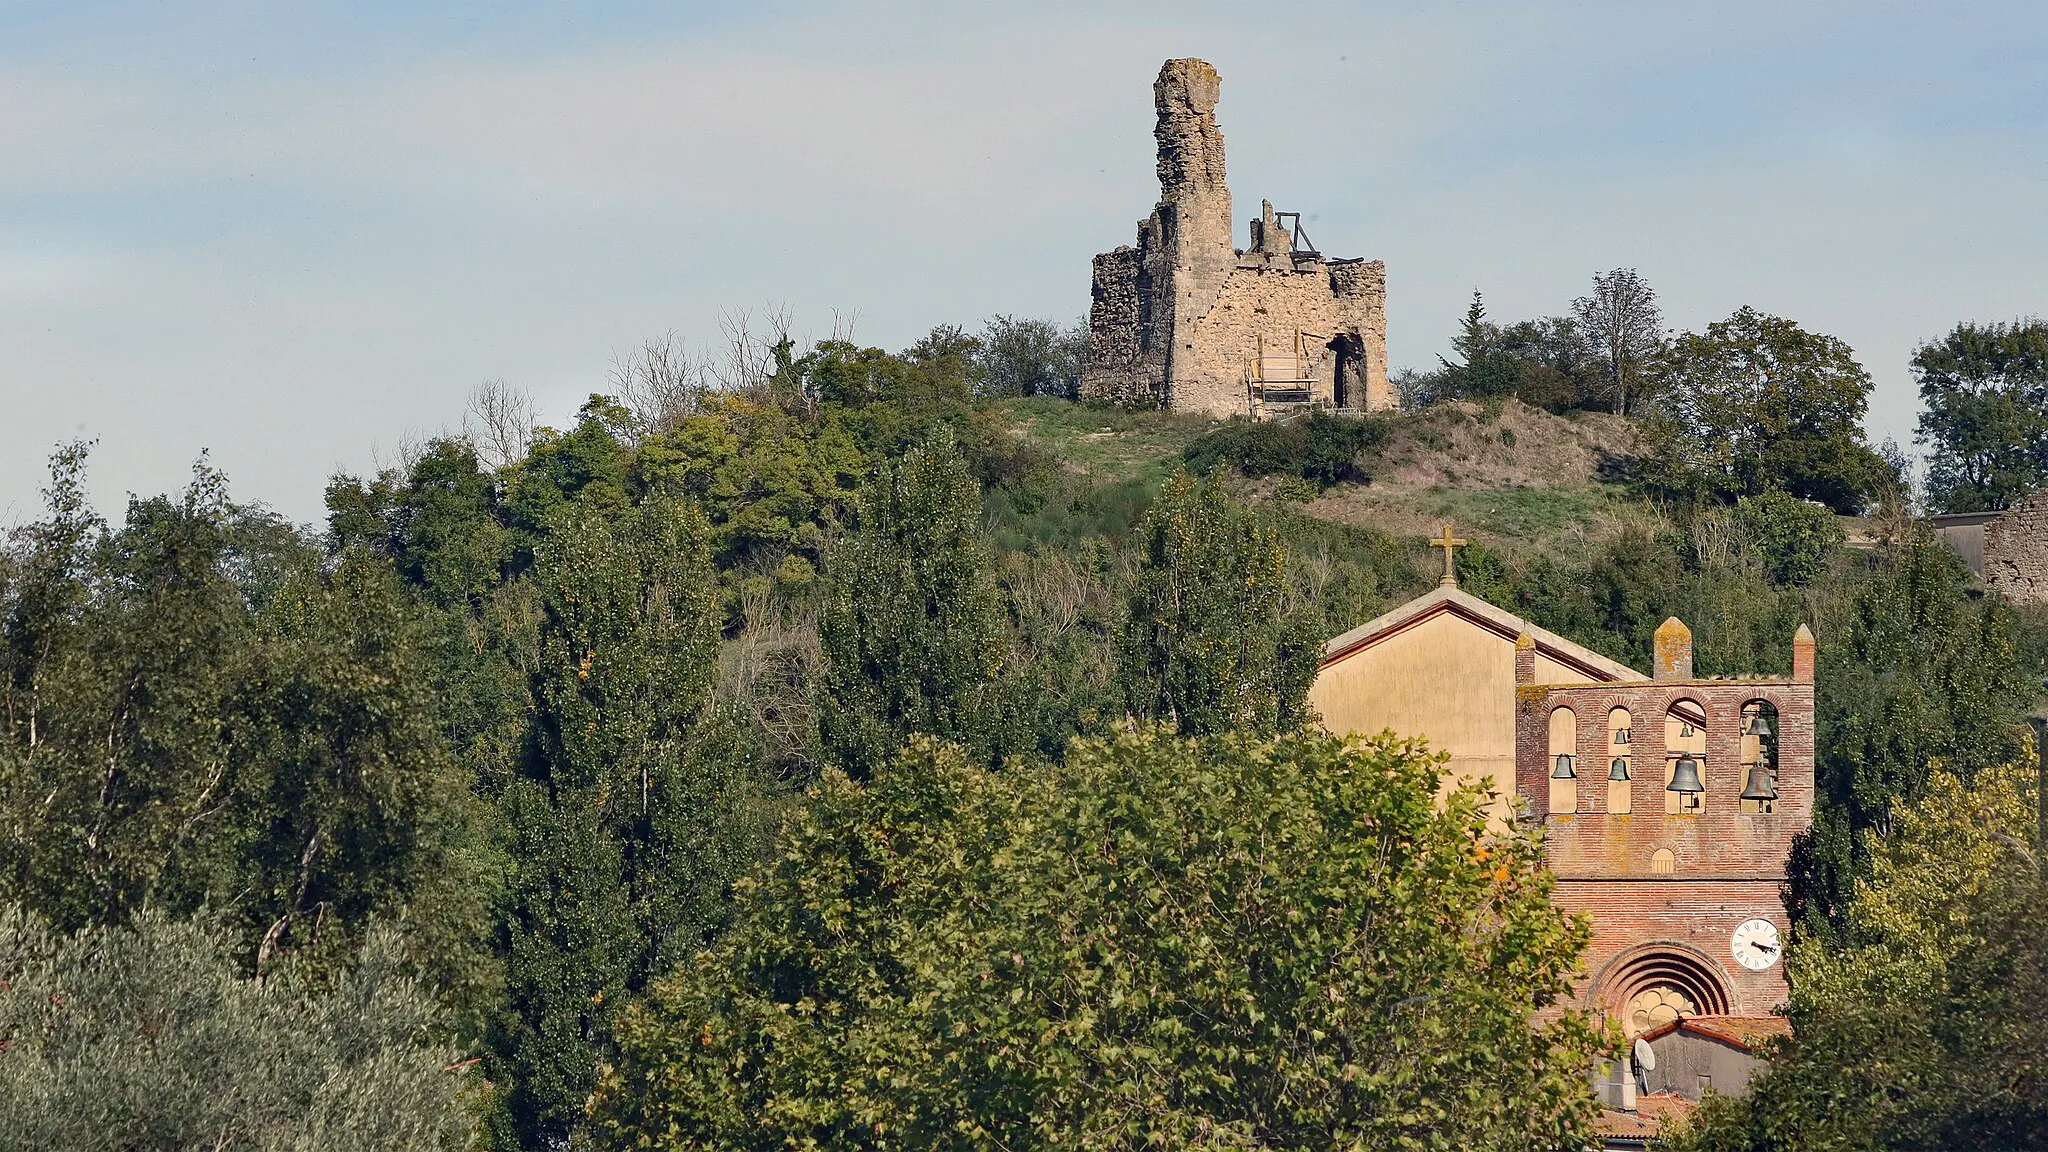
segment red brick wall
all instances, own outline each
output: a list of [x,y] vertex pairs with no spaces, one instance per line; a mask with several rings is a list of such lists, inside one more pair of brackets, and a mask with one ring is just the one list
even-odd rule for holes
[[[1630,951],[1661,944],[1694,960],[1709,958],[1736,1014],[1765,1015],[1786,996],[1782,963],[1755,974],[1733,962],[1728,938],[1738,923],[1753,917],[1768,919],[1789,935],[1781,892],[1793,838],[1810,824],[1813,804],[1813,685],[1778,678],[1587,685],[1521,685],[1517,691],[1517,790],[1528,818],[1545,824],[1547,861],[1558,876],[1557,902],[1589,914],[1595,928],[1581,987],[1582,1002],[1616,1008],[1633,990],[1599,985],[1600,974]],[[1665,714],[1682,699],[1703,709],[1707,717],[1703,809],[1697,814],[1666,815],[1664,802]],[[1777,801],[1771,814],[1743,813],[1738,798],[1746,779],[1740,760],[1740,714],[1743,703],[1767,700],[1778,709]],[[1577,812],[1549,812],[1549,716],[1559,705],[1574,709],[1577,726]],[[1630,814],[1607,813],[1608,713],[1617,705],[1632,713]],[[1676,859],[1671,875],[1652,872],[1652,854],[1668,848]]]

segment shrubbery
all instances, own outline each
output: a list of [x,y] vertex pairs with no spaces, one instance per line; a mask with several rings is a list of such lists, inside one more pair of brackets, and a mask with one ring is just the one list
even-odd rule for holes
[[1295,476],[1324,489],[1343,482],[1366,483],[1371,477],[1365,454],[1385,439],[1386,429],[1381,420],[1333,416],[1314,410],[1307,417],[1284,423],[1234,419],[1192,441],[1182,456],[1191,470],[1205,475],[1227,466],[1247,476]]
[[233,953],[230,933],[206,919],[180,923],[147,913],[128,926],[58,933],[39,917],[8,905],[0,917],[0,1148],[106,1152],[158,1149],[168,1152],[281,1152],[316,1149],[338,1152],[428,1152],[461,1146],[471,1127],[463,1099],[470,1077],[455,1050],[434,1039],[439,1023],[432,993],[404,974],[393,934],[373,931],[355,963],[323,985],[288,963],[259,980],[248,975]]

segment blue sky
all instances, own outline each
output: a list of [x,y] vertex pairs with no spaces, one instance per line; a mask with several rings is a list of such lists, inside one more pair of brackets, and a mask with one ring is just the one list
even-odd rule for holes
[[1432,365],[1476,287],[1502,320],[1561,312],[1597,270],[1634,265],[1661,290],[1669,323],[1695,329],[1748,303],[1847,339],[1877,380],[1870,428],[1909,443],[1916,404],[1906,358],[1958,321],[2047,314],[2048,14],[2022,4],[944,3],[568,4],[0,3],[0,519],[34,515],[48,450],[62,439],[97,437],[92,489],[114,515],[129,494],[176,489],[203,448],[246,498],[314,522],[328,475],[372,468],[406,437],[459,425],[467,393],[486,378],[528,389],[557,422],[603,384],[612,358],[668,330],[708,348],[723,310],[787,306],[802,333],[823,334],[850,312],[861,340],[900,349],[933,325],[1002,313],[1072,318],[1086,310],[1089,256],[1123,242],[1155,199],[1149,86],[1162,58],[1196,54],[1218,65],[1237,216],[1266,199],[1304,214],[1322,250],[1388,261],[1391,360]]

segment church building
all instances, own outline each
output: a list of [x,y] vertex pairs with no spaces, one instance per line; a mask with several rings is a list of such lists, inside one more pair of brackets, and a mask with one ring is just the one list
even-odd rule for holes
[[[1499,793],[1499,818],[1541,823],[1558,905],[1587,915],[1593,932],[1575,992],[1576,1004],[1618,1021],[1641,1060],[1654,1060],[1654,1043],[1687,1051],[1782,1028],[1772,1012],[1788,998],[1782,960],[1789,923],[1782,896],[1793,839],[1811,823],[1814,798],[1814,637],[1803,624],[1795,635],[1792,676],[1695,677],[1691,632],[1675,618],[1658,628],[1648,675],[1521,620],[1457,587],[1453,553],[1462,543],[1444,526],[1445,571],[1438,588],[1328,642],[1310,699],[1333,732],[1418,735],[1449,756],[1446,785],[1487,779]],[[1604,1103],[1632,1124],[1638,1120],[1635,1088],[1649,1080],[1626,1062],[1596,1078]],[[1695,1101],[1710,1077],[1671,1089]],[[1744,1083],[1718,1083],[1718,1090],[1740,1092]]]
[[1309,699],[1329,729],[1342,733],[1375,733],[1388,728],[1401,735],[1427,737],[1432,749],[1449,754],[1445,790],[1462,783],[1486,781],[1501,795],[1496,814],[1503,820],[1512,815],[1516,772],[1516,724],[1515,697],[1518,637],[1530,636],[1538,677],[1546,682],[1624,683],[1648,680],[1645,675],[1560,636],[1532,626],[1507,611],[1459,589],[1451,553],[1467,542],[1452,537],[1446,524],[1443,536],[1430,544],[1445,551],[1445,570],[1436,589],[1328,641]]

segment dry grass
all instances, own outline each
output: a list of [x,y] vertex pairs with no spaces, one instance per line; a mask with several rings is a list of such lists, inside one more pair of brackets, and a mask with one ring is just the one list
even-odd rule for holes
[[1635,423],[1609,415],[1585,412],[1564,418],[1510,399],[1489,405],[1460,401],[1392,419],[1386,441],[1374,452],[1372,484],[1334,488],[1302,508],[1308,514],[1343,523],[1368,524],[1399,536],[1429,535],[1446,519],[1500,548],[1570,546],[1603,540],[1627,524],[1659,520],[1658,511],[1607,480],[1640,449]]

